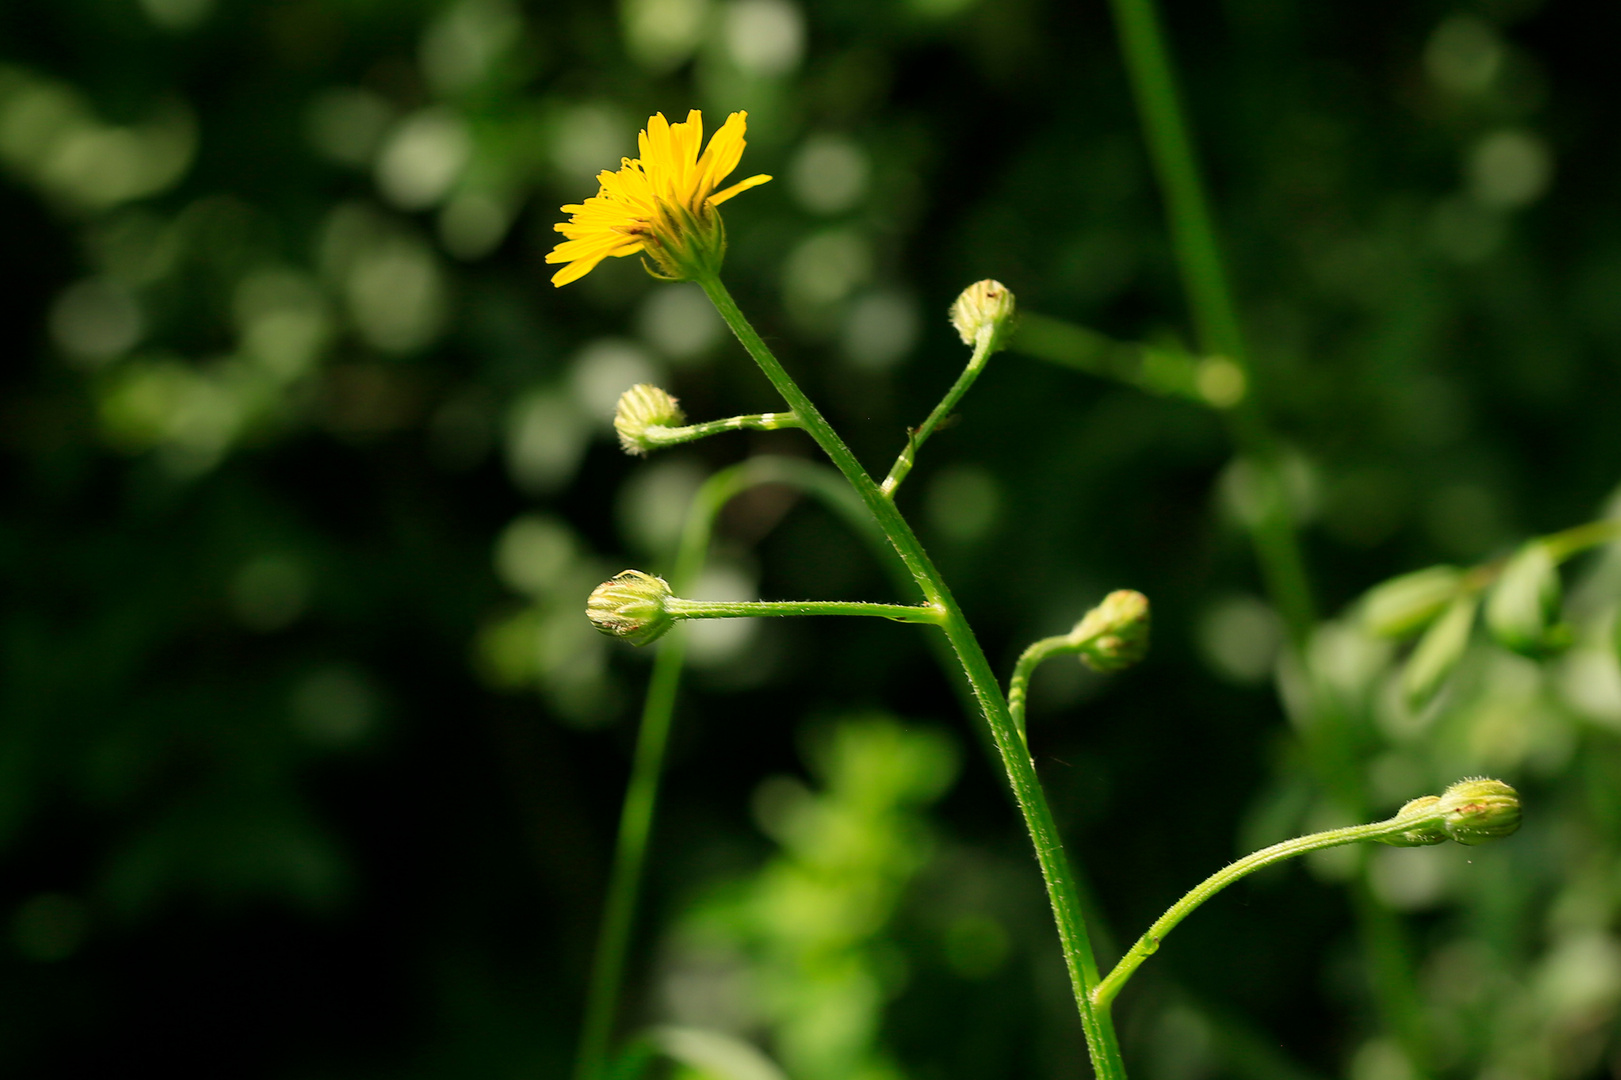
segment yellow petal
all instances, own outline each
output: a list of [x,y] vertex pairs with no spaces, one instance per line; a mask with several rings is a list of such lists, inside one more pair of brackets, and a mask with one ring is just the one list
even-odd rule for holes
[[719,205],[744,191],[770,181],[772,177],[763,173],[744,180],[710,196],[708,200],[710,205]]
[[746,112],[738,112],[730,115],[720,130],[713,135],[700,161],[698,186],[700,193],[711,191],[738,166],[745,146]]

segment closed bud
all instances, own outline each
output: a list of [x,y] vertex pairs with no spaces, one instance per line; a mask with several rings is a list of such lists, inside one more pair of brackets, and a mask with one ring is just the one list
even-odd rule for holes
[[1409,704],[1415,708],[1423,708],[1433,698],[1462,657],[1468,645],[1479,600],[1472,593],[1457,596],[1441,616],[1431,624],[1409,658],[1402,676],[1402,689]]
[[1142,593],[1131,590],[1118,590],[1109,594],[1078,623],[1068,636],[1080,647],[1080,655],[1083,662],[1097,671],[1116,671],[1127,667],[1142,659],[1148,648],[1150,632],[1150,607],[1148,599]]
[[648,429],[652,427],[674,427],[683,424],[686,419],[675,398],[663,389],[649,384],[636,384],[621,395],[616,406],[614,425],[623,449],[629,454],[644,454],[657,445],[648,439]]
[[1561,604],[1562,592],[1556,565],[1545,544],[1534,540],[1516,553],[1505,566],[1487,602],[1485,615],[1487,626],[1496,640],[1509,649],[1533,657],[1542,657],[1570,643],[1568,629],[1555,625]]
[[1006,286],[992,279],[986,279],[972,284],[960,294],[951,307],[950,320],[965,345],[976,347],[988,336],[990,350],[997,347],[997,340],[1005,335],[1015,312],[1015,298]]
[[1393,578],[1373,588],[1364,596],[1361,606],[1361,625],[1371,635],[1388,638],[1405,638],[1422,630],[1437,618],[1458,593],[1463,576],[1461,570],[1448,566],[1435,566]]
[[1441,812],[1443,828],[1450,838],[1462,844],[1473,845],[1510,835],[1520,827],[1521,807],[1518,793],[1509,785],[1496,779],[1476,778],[1453,783],[1439,798],[1437,809]]
[[650,643],[666,632],[676,621],[665,605],[673,593],[664,579],[636,570],[625,570],[592,591],[587,604],[587,617],[599,631],[639,646]]

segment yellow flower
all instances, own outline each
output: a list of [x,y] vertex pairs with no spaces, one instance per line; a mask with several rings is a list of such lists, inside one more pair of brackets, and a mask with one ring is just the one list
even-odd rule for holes
[[547,263],[567,263],[551,280],[556,287],[583,277],[605,258],[647,251],[667,277],[682,280],[717,271],[725,245],[724,230],[715,207],[741,192],[772,179],[760,174],[717,191],[718,184],[736,169],[745,146],[746,112],[732,113],[700,155],[703,131],[701,112],[692,109],[685,123],[670,124],[661,113],[653,116],[639,136],[639,159],[624,158],[620,170],[599,173],[600,192],[583,203],[560,208],[572,218],[554,227],[565,237],[546,257]]

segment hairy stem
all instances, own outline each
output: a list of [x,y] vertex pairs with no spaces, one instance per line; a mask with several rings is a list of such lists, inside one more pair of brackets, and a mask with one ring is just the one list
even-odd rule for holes
[[1154,922],[1094,990],[1093,1000],[1102,1007],[1110,1003],[1135,970],[1158,949],[1169,932],[1204,902],[1237,880],[1267,866],[1313,851],[1402,833],[1412,828],[1412,820],[1393,818],[1386,821],[1325,831],[1284,841],[1253,853],[1213,874],[1191,890]]
[[1017,661],[1014,672],[1010,679],[1007,699],[1009,711],[1017,730],[1023,736],[1026,729],[1025,713],[1028,683],[1036,667],[1052,655],[1076,649],[1076,644],[1069,635],[1060,635],[1039,640],[1026,648]]
[[711,435],[740,430],[775,430],[802,427],[793,412],[773,412],[760,414],[744,415],[680,426],[650,425],[641,432],[640,439],[650,448],[666,447],[697,440]]
[[698,619],[777,616],[844,615],[881,617],[900,622],[939,625],[943,619],[940,609],[933,605],[900,605],[853,601],[703,601],[672,597],[665,601],[665,610],[678,619]]
[[947,393],[934,408],[921,426],[910,432],[905,446],[880,487],[881,493],[892,499],[895,491],[913,468],[916,453],[977,379],[997,342],[996,333],[984,333],[977,339],[969,362]]
[[1053,910],[1077,1006],[1098,1080],[1120,1080],[1126,1075],[1108,1010],[1094,1007],[1089,994],[1099,975],[1085,927],[1075,884],[1030,754],[1014,725],[989,662],[950,591],[907,522],[764,343],[718,278],[710,277],[698,281],[722,317],[813,438],[861,498],[922,591],[926,602],[939,607],[943,614],[941,626],[971,686],[995,742],[1036,851]]

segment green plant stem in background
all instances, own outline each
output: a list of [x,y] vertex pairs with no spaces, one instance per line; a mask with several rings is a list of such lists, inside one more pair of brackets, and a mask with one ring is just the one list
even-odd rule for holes
[[[1256,383],[1222,263],[1191,140],[1182,114],[1166,48],[1152,0],[1110,0],[1146,139],[1165,200],[1172,238],[1203,348],[1237,363],[1250,390],[1229,413],[1234,442],[1257,463],[1265,486],[1261,512],[1249,530],[1267,590],[1285,623],[1295,654],[1302,657],[1315,625],[1315,605],[1275,446],[1254,391]],[[1400,920],[1373,896],[1361,876],[1352,886],[1359,934],[1372,962],[1375,995],[1387,1026],[1398,1036],[1419,1076],[1428,1073],[1428,1045],[1413,1006],[1420,999]],[[1350,811],[1360,817],[1367,802],[1354,753],[1338,735],[1339,724],[1324,717],[1311,756],[1319,780]]]
[[978,378],[997,342],[996,334],[986,334],[977,339],[968,364],[947,393],[931,412],[922,425],[909,433],[907,442],[890,471],[880,486],[881,493],[892,499],[895,491],[913,468],[916,453]]
[[1399,816],[1385,821],[1325,831],[1281,842],[1253,853],[1216,872],[1192,889],[1155,921],[1095,989],[1094,1000],[1099,1006],[1107,1006],[1138,967],[1157,950],[1171,930],[1203,903],[1232,883],[1262,868],[1312,851],[1394,835],[1412,830],[1412,821]]
[[793,412],[774,412],[770,413],[744,415],[680,426],[648,425],[640,434],[640,438],[649,448],[671,446],[726,432],[741,430],[776,430],[802,427]]
[[1267,491],[1263,493],[1263,511],[1250,530],[1267,585],[1297,647],[1303,647],[1315,623],[1314,603],[1273,440],[1253,394],[1254,375],[1224,269],[1193,147],[1182,113],[1168,55],[1152,0],[1112,0],[1122,50],[1134,91],[1145,136],[1164,197],[1172,240],[1203,352],[1224,357],[1237,366],[1250,390],[1228,411],[1237,444],[1260,465]]
[[665,610],[678,619],[699,619],[753,617],[831,615],[869,616],[886,618],[897,622],[939,625],[944,620],[940,608],[930,605],[898,605],[857,601],[705,601],[672,597],[665,601]]
[[1075,999],[1098,1080],[1117,1080],[1126,1076],[1109,1012],[1094,1007],[1089,995],[1099,976],[1075,886],[1051,813],[1025,743],[1015,727],[990,664],[944,580],[904,518],[760,338],[718,278],[710,277],[698,281],[728,326],[866,506],[924,594],[925,600],[943,611],[942,627],[972,687],[981,711],[990,728],[1033,843],[1051,901]]
[[[659,643],[641,718],[632,769],[620,818],[619,833],[595,955],[575,1073],[576,1080],[599,1080],[618,1009],[618,1001],[657,797],[664,754],[686,652],[685,633],[677,626]],[[692,499],[670,576],[675,589],[690,589],[701,575],[715,521],[722,507],[749,487],[772,483],[789,484],[818,498],[872,545],[888,564],[894,556],[863,506],[846,484],[823,466],[791,458],[758,457],[717,472],[704,483]]]

